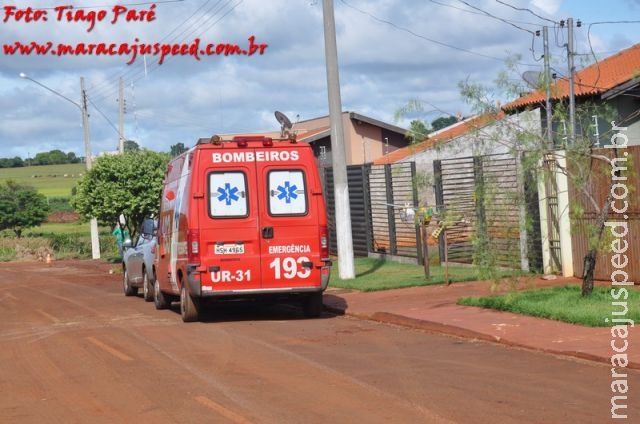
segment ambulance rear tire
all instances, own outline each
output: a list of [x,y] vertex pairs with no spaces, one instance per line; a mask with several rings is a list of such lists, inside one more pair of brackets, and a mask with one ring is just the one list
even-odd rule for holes
[[323,310],[323,292],[317,292],[307,296],[303,302],[303,312],[305,317],[311,318],[315,318],[320,316]]
[[133,296],[137,295],[138,291],[138,288],[132,286],[129,280],[127,268],[124,269],[123,278],[123,289],[125,296]]
[[189,293],[186,286],[184,284],[181,289],[180,296],[180,310],[183,322],[193,322],[198,321],[199,317],[199,303],[193,299],[193,298]]
[[168,299],[162,292],[160,288],[158,280],[155,280],[154,285],[153,295],[155,308],[159,310],[165,309],[169,309],[171,303]]

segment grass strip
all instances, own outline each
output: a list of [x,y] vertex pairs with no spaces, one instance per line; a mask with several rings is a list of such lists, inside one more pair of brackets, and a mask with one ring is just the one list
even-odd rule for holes
[[[396,262],[383,259],[367,258],[355,258],[354,262],[355,278],[343,280],[339,276],[339,269],[337,260],[335,260],[331,271],[330,286],[336,288],[352,289],[366,292],[438,284],[443,284],[445,280],[445,268],[438,265],[430,265],[430,278],[426,280],[422,265],[409,264]],[[454,282],[474,281],[479,279],[478,271],[475,267],[455,266],[450,266],[448,272],[449,281]],[[512,271],[505,271],[500,274],[501,278],[519,274]]]
[[473,306],[511,312],[519,314],[549,319],[592,327],[605,327],[613,325],[612,319],[630,319],[636,322],[640,322],[640,291],[633,288],[626,289],[626,293],[617,287],[613,292],[619,299],[613,298],[611,287],[596,286],[590,297],[582,297],[580,285],[567,285],[564,286],[512,292],[502,295],[479,297],[467,297],[459,299],[458,304],[468,306]]

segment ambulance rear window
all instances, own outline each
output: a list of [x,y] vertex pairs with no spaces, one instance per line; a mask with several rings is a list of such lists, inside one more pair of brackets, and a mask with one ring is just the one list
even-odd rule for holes
[[209,194],[209,213],[211,217],[222,218],[235,218],[248,216],[248,207],[246,191],[247,188],[246,177],[243,172],[235,171],[233,172],[214,172],[210,173],[208,178]]
[[280,216],[303,215],[307,214],[307,192],[305,184],[305,176],[303,170],[275,170],[268,173],[268,196],[269,214],[273,216]]

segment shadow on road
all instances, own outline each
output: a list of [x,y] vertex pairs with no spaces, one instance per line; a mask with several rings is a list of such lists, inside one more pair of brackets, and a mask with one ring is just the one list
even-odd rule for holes
[[[329,319],[333,318],[342,313],[338,313],[332,309],[324,311],[320,317],[314,318],[305,317],[301,306],[294,302],[283,303],[277,302],[264,302],[248,300],[228,300],[209,303],[201,307],[199,321],[204,323],[223,322],[260,321],[273,321]],[[180,314],[180,306],[179,302],[173,302],[170,310],[177,314]]]

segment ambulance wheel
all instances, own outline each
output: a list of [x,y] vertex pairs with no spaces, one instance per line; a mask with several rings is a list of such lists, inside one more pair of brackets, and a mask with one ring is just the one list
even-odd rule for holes
[[318,317],[321,315],[323,308],[323,292],[318,292],[310,295],[305,298],[303,302],[303,312],[306,317],[313,318]]
[[181,289],[180,298],[180,309],[181,315],[183,322],[193,322],[198,321],[199,316],[198,309],[198,304],[192,297],[189,293],[186,286],[184,284]]
[[155,279],[154,285],[153,296],[155,307],[157,310],[166,309],[170,307],[170,302],[166,296],[162,293],[160,289],[159,282]]
[[123,274],[123,289],[125,296],[132,296],[137,295],[138,292],[138,288],[136,287],[131,286],[128,275],[128,271],[125,267]]
[[146,269],[143,273],[143,297],[146,302],[150,302],[155,299],[154,298],[154,287],[152,284],[147,272],[146,273]]

